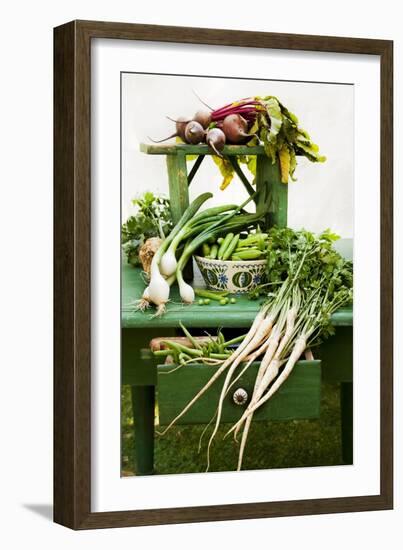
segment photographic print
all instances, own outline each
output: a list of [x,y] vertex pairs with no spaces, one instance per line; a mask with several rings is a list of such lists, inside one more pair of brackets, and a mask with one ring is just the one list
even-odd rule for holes
[[121,72],[121,384],[121,476],[178,474],[347,465],[353,463],[353,299],[354,85],[345,83],[289,81]]
[[54,484],[55,522],[76,529],[117,527],[391,509],[393,505],[393,325],[393,42],[384,40],[315,36],[73,20],[55,29],[54,280]]

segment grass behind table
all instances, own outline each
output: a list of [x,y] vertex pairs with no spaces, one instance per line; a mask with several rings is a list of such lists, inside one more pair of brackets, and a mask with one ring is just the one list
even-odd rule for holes
[[[340,405],[339,386],[323,383],[322,392],[321,415],[319,419],[309,420],[296,420],[281,422],[257,422],[252,425],[249,436],[243,463],[243,470],[334,465],[342,465],[341,448]],[[172,474],[204,472],[206,467],[206,447],[209,435],[205,436],[200,454],[198,454],[199,438],[205,426],[184,426],[173,427],[164,437],[155,436],[155,468],[157,474]],[[122,389],[122,475],[136,475],[133,469],[135,442],[131,404],[130,387],[125,385]],[[210,471],[232,471],[236,469],[239,448],[231,437],[223,441],[223,437],[229,426],[223,424],[220,428],[212,448]]]

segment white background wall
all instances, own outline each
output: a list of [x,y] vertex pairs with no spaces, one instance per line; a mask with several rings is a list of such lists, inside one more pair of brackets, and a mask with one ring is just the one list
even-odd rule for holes
[[[0,363],[2,368],[2,382],[0,386],[1,452],[0,480],[1,494],[0,503],[2,522],[0,541],[3,547],[11,550],[30,547],[48,549],[128,548],[201,549],[208,543],[213,548],[278,546],[303,550],[353,548],[377,549],[381,547],[400,548],[402,516],[402,430],[396,429],[396,507],[394,511],[144,528],[74,533],[51,523],[49,519],[52,494],[52,274],[52,27],[75,18],[267,31],[395,39],[396,99],[402,96],[403,41],[397,1],[377,2],[341,0],[336,3],[288,1],[287,7],[258,0],[246,5],[206,0],[198,6],[173,0],[169,2],[135,3],[131,0],[51,1],[31,2],[17,0],[3,6],[1,42],[2,62],[2,85],[0,89],[1,153],[0,171],[3,194],[0,205],[2,278],[0,299],[1,329]],[[401,323],[402,299],[402,224],[397,218],[395,258],[397,269],[395,298],[397,315],[396,338],[396,419],[403,416]],[[396,214],[402,204],[401,181],[401,165],[403,109],[400,102],[395,110],[396,144]],[[314,125],[307,125],[316,137]]]
[[[328,157],[324,164],[312,163],[303,157],[298,158],[298,166],[295,174],[299,181],[289,183],[289,225],[295,228],[304,228],[318,232],[328,227],[343,237],[353,237],[353,193],[354,87],[349,85],[191,77],[131,74],[125,73],[122,78],[122,211],[124,217],[130,214],[130,199],[148,189],[168,195],[168,187],[165,157],[145,155],[139,151],[139,143],[144,142],[149,143],[147,136],[160,139],[174,133],[174,124],[165,118],[167,114],[173,118],[180,116],[191,117],[202,105],[192,92],[193,89],[210,105],[217,108],[234,100],[255,95],[275,95],[293,112],[298,116],[301,126],[308,131],[313,141],[319,144],[321,153]],[[248,197],[239,177],[235,178],[225,192],[219,190],[222,177],[212,159],[208,158],[202,164],[190,188],[191,199],[207,190],[215,194],[209,203],[242,202]],[[212,75],[219,75],[219,68],[211,67]],[[248,170],[243,169],[247,176],[252,178]],[[190,67],[189,71],[194,72],[197,67]]]

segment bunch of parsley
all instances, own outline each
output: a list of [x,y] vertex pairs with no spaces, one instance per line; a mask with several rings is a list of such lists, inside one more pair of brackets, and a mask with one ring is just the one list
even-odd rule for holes
[[[267,283],[263,285],[257,290],[259,294],[263,294],[269,299],[273,299],[281,285],[287,280],[293,280],[295,285],[299,288],[303,301],[307,307],[314,301],[316,305],[312,320],[315,324],[314,339],[316,343],[333,332],[330,320],[331,314],[339,307],[344,306],[352,302],[353,294],[353,267],[352,262],[345,259],[334,249],[333,244],[339,237],[328,229],[317,235],[305,230],[296,231],[290,228],[280,228],[274,227],[269,230],[268,239],[266,277]],[[250,297],[257,298],[256,290],[255,295]]]

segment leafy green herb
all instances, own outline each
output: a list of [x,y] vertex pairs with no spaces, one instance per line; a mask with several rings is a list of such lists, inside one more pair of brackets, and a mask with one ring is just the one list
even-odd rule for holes
[[[267,283],[258,289],[267,296],[275,296],[280,285],[289,277],[296,277],[298,286],[308,304],[314,296],[316,304],[321,304],[320,327],[316,332],[323,338],[334,332],[330,323],[330,315],[327,311],[333,311],[338,303],[352,302],[353,272],[352,262],[345,260],[333,247],[333,243],[340,238],[328,229],[317,235],[305,230],[296,231],[289,228],[282,228],[272,227],[268,233],[267,261],[266,274]],[[257,298],[255,290],[252,299]]]
[[121,228],[121,238],[122,248],[127,258],[128,263],[135,267],[140,265],[140,261],[138,256],[140,248],[148,238],[159,236],[162,238],[169,234],[173,226],[168,199],[167,198],[155,195],[151,192],[145,192],[141,197],[132,200],[132,204],[136,207],[137,211],[134,215],[128,218]]

